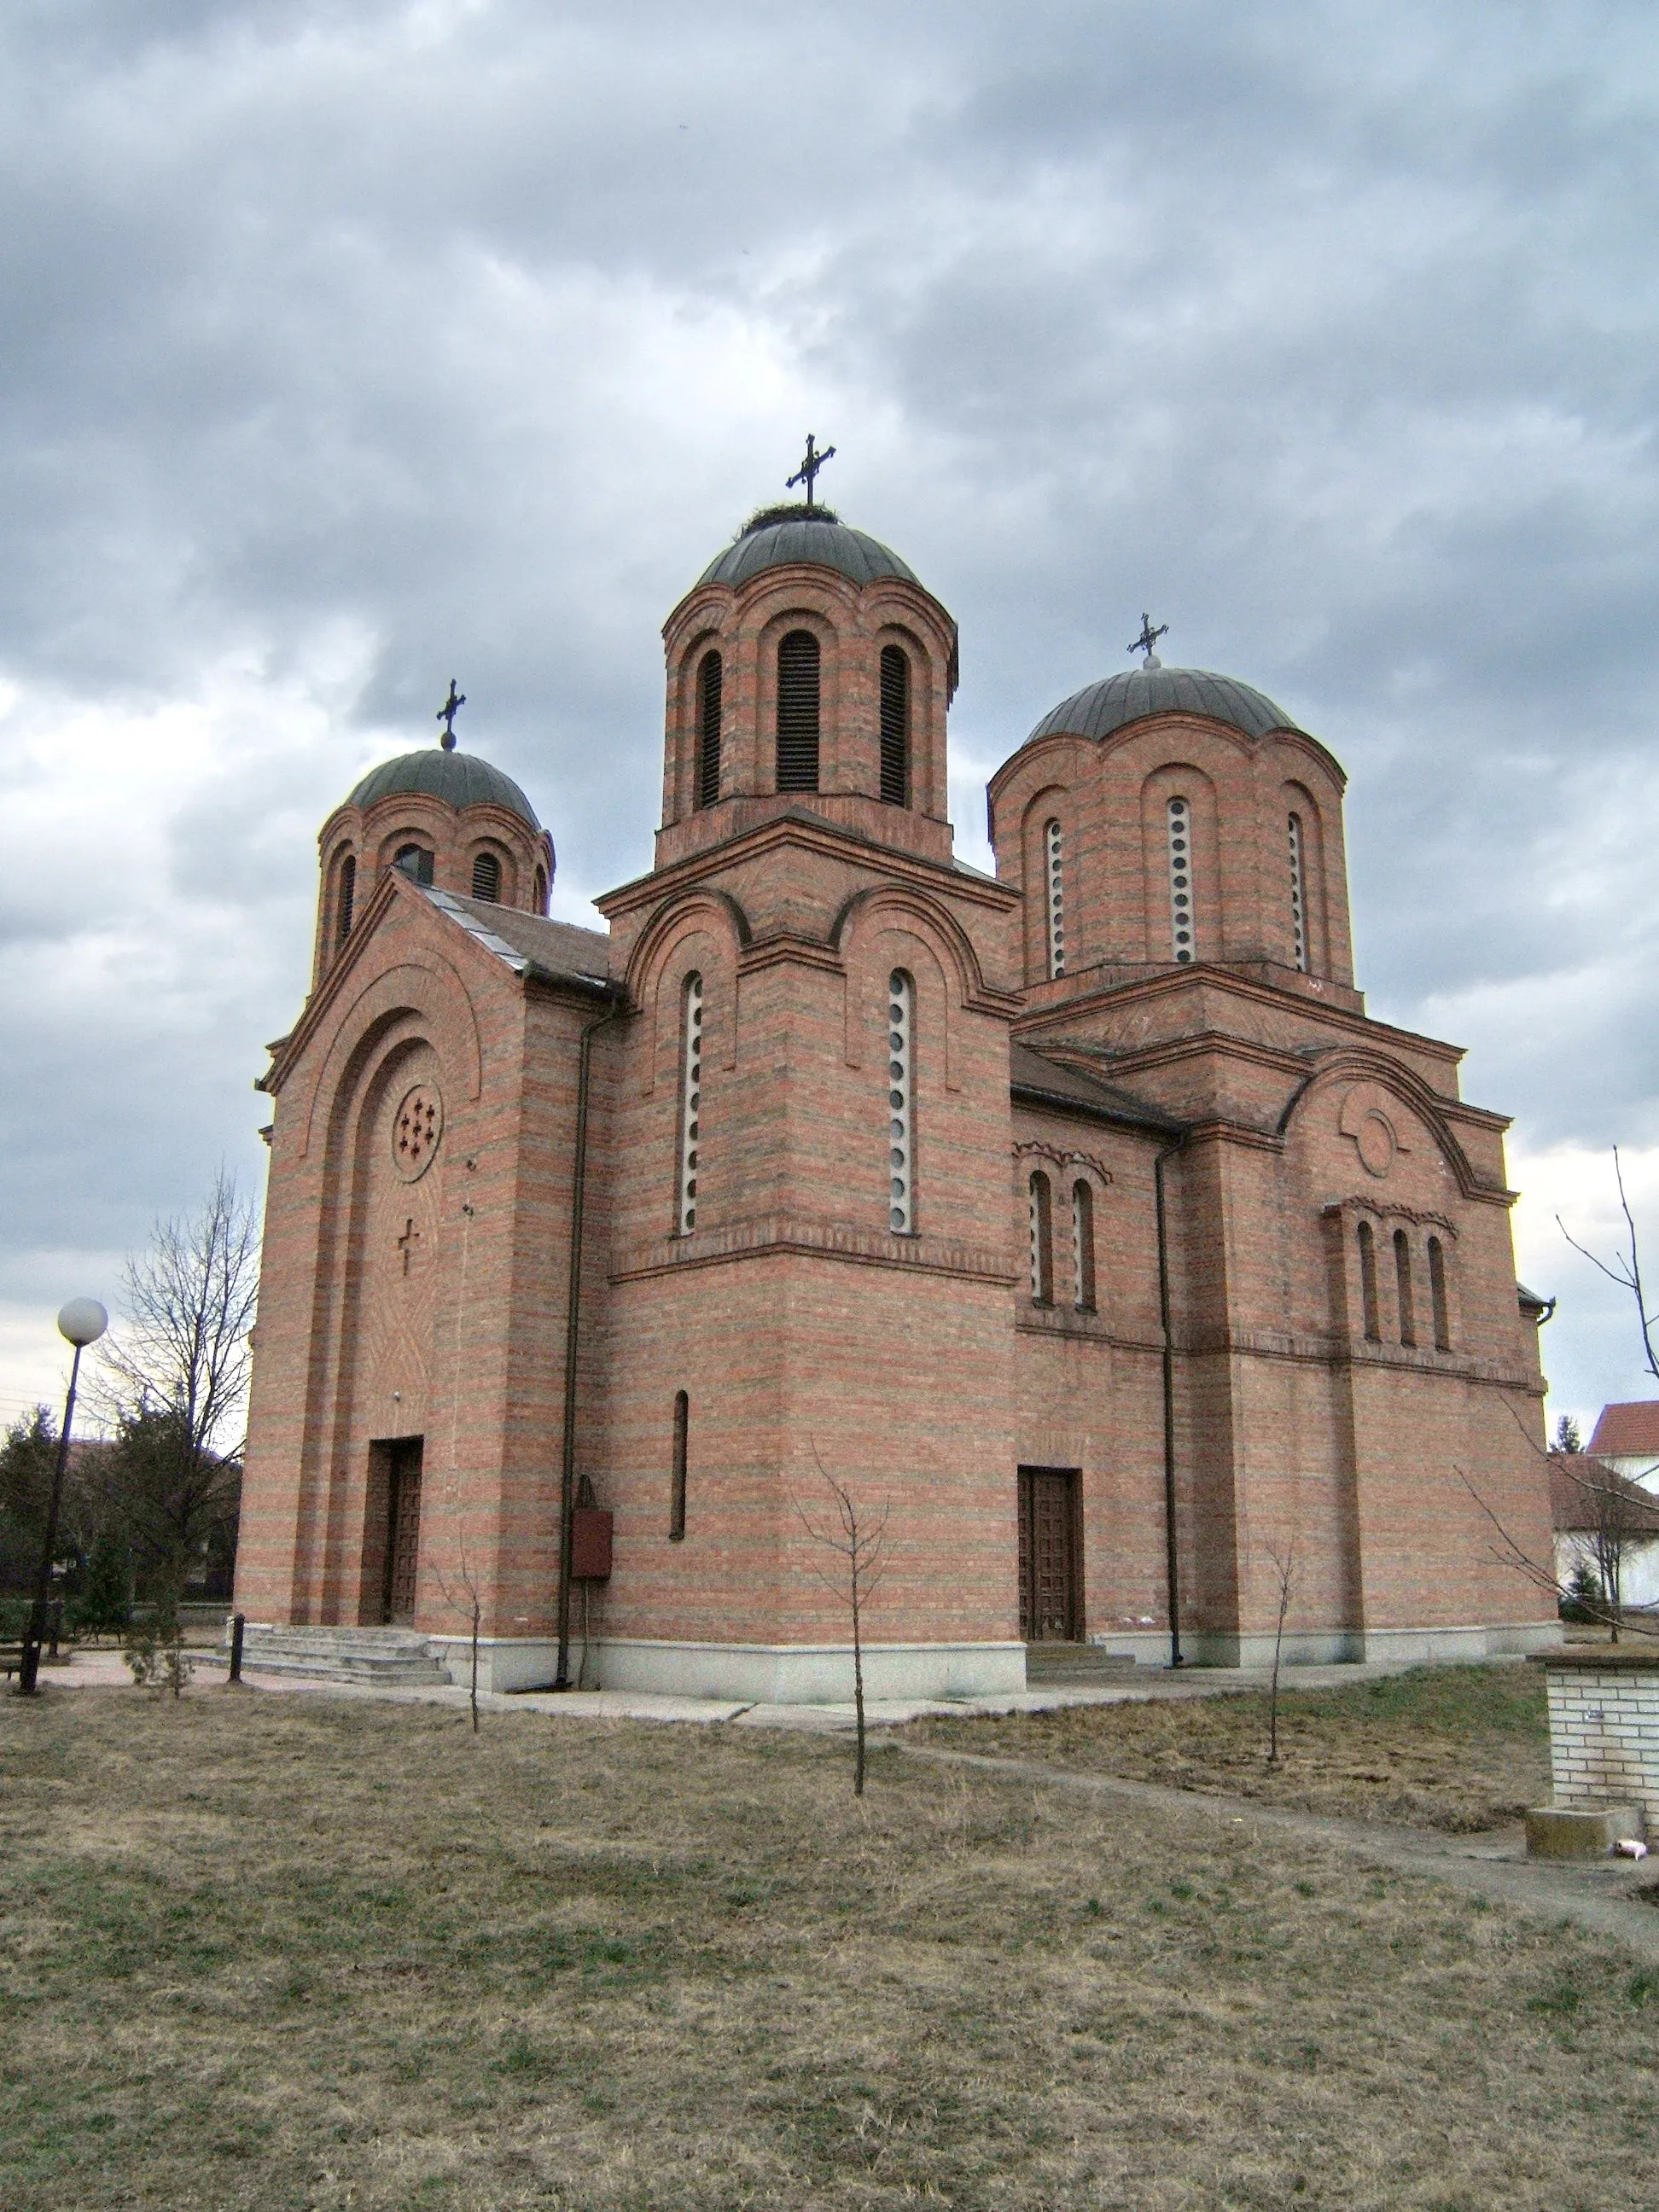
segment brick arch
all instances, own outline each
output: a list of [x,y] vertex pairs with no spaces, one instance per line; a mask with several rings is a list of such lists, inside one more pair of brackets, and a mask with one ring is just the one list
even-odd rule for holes
[[958,1000],[964,1007],[975,1011],[1005,1011],[1001,999],[989,991],[972,940],[951,909],[921,890],[891,884],[866,887],[844,901],[830,927],[829,942],[845,959],[853,938],[870,918],[891,913],[907,916],[920,926],[925,939],[931,931],[949,970],[955,975]]
[[[475,1101],[481,1094],[483,1070],[482,1041],[471,998],[458,971],[437,952],[428,951],[422,962],[406,962],[368,982],[342,1014],[306,1102],[301,1157],[310,1152],[319,1103],[337,1100],[363,1053],[372,1049],[373,1040],[400,1018],[418,1023],[431,1039],[447,1072],[453,1067],[465,1098]],[[447,1051],[435,1042],[440,1036],[448,1042]]]
[[1195,825],[1190,834],[1194,866],[1194,962],[1200,963],[1224,957],[1230,922],[1222,892],[1221,802],[1215,779],[1188,756],[1179,754],[1157,761],[1139,777],[1139,807],[1142,854],[1144,956],[1152,963],[1175,964],[1170,925],[1168,800],[1177,796],[1188,798]]
[[628,1003],[647,1015],[640,1086],[642,1096],[655,1090],[662,1030],[661,998],[665,979],[675,967],[674,951],[687,938],[705,933],[727,949],[721,981],[726,1006],[714,1011],[709,1030],[725,1036],[719,1064],[727,1070],[736,1065],[738,1031],[738,975],[740,953],[752,940],[752,931],[744,909],[734,896],[721,890],[701,889],[669,900],[645,926],[631,953],[623,981]]
[[913,957],[864,969],[861,956],[866,940],[890,933],[907,937],[925,951],[935,969],[941,1014],[939,1037],[945,1089],[957,1089],[953,1031],[957,1007],[972,1008],[982,1003],[986,989],[975,948],[954,915],[921,893],[890,884],[867,888],[846,901],[831,927],[830,941],[842,956],[845,981],[843,1004],[843,1054],[848,1066],[862,1066],[867,1038],[885,1026],[885,1018],[874,1011],[878,986],[884,1003],[887,969],[898,965],[915,966]]
[[1277,1133],[1285,1137],[1305,1105],[1334,1084],[1368,1080],[1395,1096],[1424,1124],[1451,1170],[1462,1197],[1508,1205],[1510,1194],[1480,1182],[1439,1105],[1436,1094],[1408,1069],[1379,1052],[1361,1048],[1340,1048],[1312,1071],[1295,1090],[1280,1114]]

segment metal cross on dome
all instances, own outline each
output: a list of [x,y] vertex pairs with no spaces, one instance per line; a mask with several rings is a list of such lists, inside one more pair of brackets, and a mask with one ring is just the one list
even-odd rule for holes
[[1132,652],[1139,651],[1144,656],[1143,665],[1148,666],[1158,665],[1155,652],[1157,641],[1168,632],[1169,624],[1152,625],[1149,614],[1143,612],[1142,629],[1139,637],[1127,648]]
[[455,680],[452,676],[448,697],[434,717],[445,725],[441,744],[444,750],[454,750],[456,742],[453,726],[454,717],[459,708],[466,703],[465,695],[459,694]]
[[805,458],[799,469],[786,481],[786,489],[804,483],[805,489],[805,504],[809,511],[814,507],[814,489],[817,476],[829,459],[834,457],[836,449],[832,446],[820,452],[816,451],[814,434],[808,432],[806,440]]

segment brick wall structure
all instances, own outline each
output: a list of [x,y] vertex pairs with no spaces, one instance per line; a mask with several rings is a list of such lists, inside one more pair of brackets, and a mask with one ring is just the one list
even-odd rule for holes
[[[821,1577],[827,1473],[888,1522],[891,1563],[866,1625],[875,1694],[999,1691],[1023,1683],[1026,1635],[1060,1633],[1136,1656],[1248,1662],[1267,1649],[1277,1601],[1272,1553],[1293,1553],[1292,1656],[1480,1656],[1554,1643],[1532,1586],[1492,1565],[1489,1514],[1541,1559],[1550,1553],[1535,1304],[1515,1283],[1499,1119],[1459,1099],[1456,1049],[1370,1021],[1352,977],[1339,767],[1262,695],[1224,679],[1149,665],[1064,702],[992,780],[994,879],[954,861],[945,807],[945,717],[957,676],[955,624],[896,555],[817,510],[763,518],[716,559],[667,623],[664,815],[653,871],[599,900],[603,932],[545,919],[552,849],[522,793],[473,757],[421,751],[376,770],[325,827],[313,993],[263,1080],[276,1105],[236,1602],[255,1620],[356,1626],[398,1613],[438,1638],[461,1634],[476,1593],[497,1685],[549,1680],[557,1659],[561,1486],[566,1470],[614,1515],[613,1573],[574,1608],[591,1680],[759,1698],[846,1693],[847,1609]],[[487,833],[501,848],[497,898],[471,896],[471,857]],[[357,855],[350,926],[339,927],[338,855]],[[571,1241],[579,1171],[585,1226],[573,1327]],[[421,824],[432,866],[395,862]]]
[[1553,1802],[1559,1808],[1589,1809],[1604,1805],[1640,1805],[1650,1836],[1659,1834],[1659,1650],[1607,1647],[1564,1651],[1546,1656]]

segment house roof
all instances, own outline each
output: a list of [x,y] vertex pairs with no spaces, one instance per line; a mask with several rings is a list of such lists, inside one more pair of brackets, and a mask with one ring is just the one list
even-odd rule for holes
[[1553,1527],[1558,1533],[1588,1532],[1596,1528],[1609,1499],[1621,1501],[1626,1534],[1642,1537],[1659,1536],[1659,1498],[1595,1460],[1589,1453],[1572,1454],[1552,1452],[1548,1459]]
[[1180,1133],[1183,1125],[1161,1109],[1124,1089],[1085,1072],[1054,1060],[1015,1040],[1010,1046],[1011,1088],[1015,1097],[1084,1114],[1087,1117],[1173,1135]]
[[607,935],[494,902],[465,898],[430,886],[419,886],[422,896],[518,973],[531,973],[610,994],[615,988],[611,974],[611,946]]
[[1659,1400],[1607,1404],[1603,1407],[1587,1449],[1591,1452],[1610,1455],[1649,1455],[1659,1462]]

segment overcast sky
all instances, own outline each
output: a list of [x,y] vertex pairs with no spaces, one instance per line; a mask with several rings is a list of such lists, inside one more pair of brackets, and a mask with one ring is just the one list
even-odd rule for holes
[[1558,1410],[1647,1394],[1627,1317],[1553,1225],[1609,1238],[1616,1140],[1659,1255],[1659,1078],[1655,1054],[1659,531],[1659,15],[1650,4],[1285,4],[1285,0],[657,5],[651,0],[11,1],[0,17],[6,556],[0,567],[0,1418],[61,1384],[52,1314],[70,1292],[107,1297],[152,1217],[197,1201],[222,1158],[260,1187],[263,1044],[291,1025],[307,977],[318,824],[369,762],[424,742],[452,672],[468,695],[462,737],[524,783],[556,839],[559,915],[648,865],[659,771],[661,620],[753,505],[779,496],[808,427],[837,447],[823,494],[905,556],[961,623],[963,675],[951,732],[959,850],[984,866],[982,781],[1054,702],[1127,661],[1143,606],[1171,625],[1164,655],[1261,686],[1346,763],[1359,976],[1376,1015],[1467,1044],[1466,1096],[1510,1114],[1522,1273],[1563,1304],[1544,1340]]

